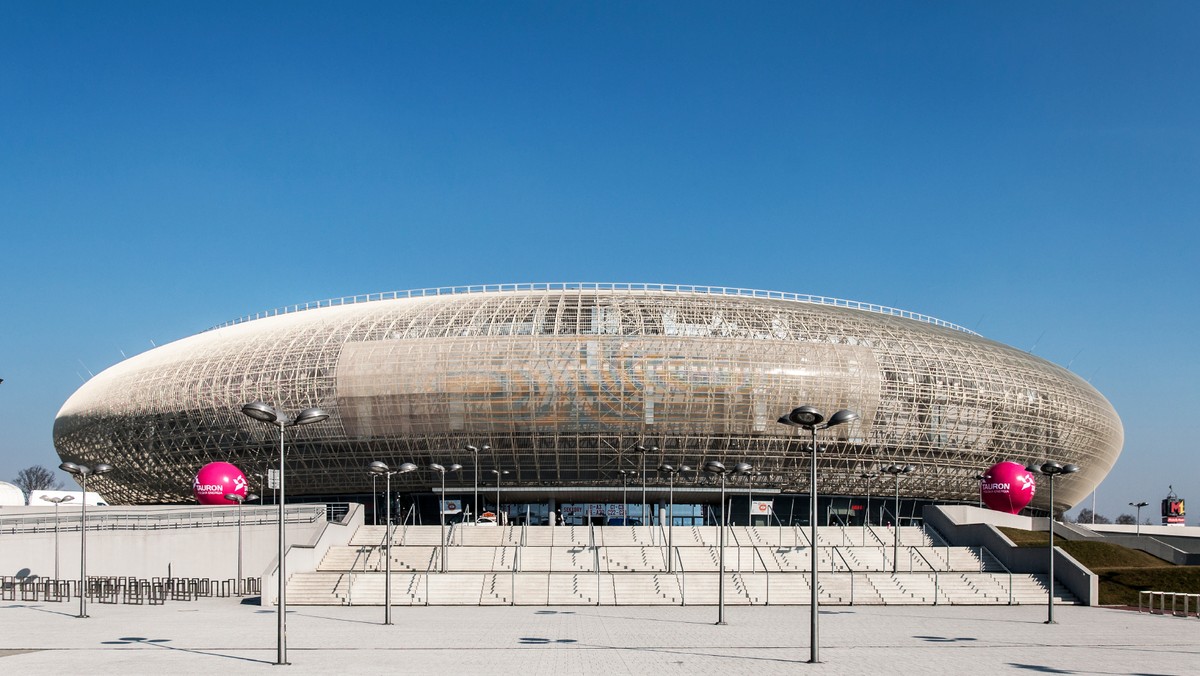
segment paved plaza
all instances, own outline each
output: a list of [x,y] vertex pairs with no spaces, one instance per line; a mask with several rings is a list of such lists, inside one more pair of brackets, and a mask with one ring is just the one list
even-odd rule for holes
[[1094,674],[1200,674],[1200,620],[1147,615],[1119,609],[1056,607],[1057,625],[1044,625],[1045,607],[908,606],[830,607],[821,613],[821,665],[808,665],[808,607],[729,607],[726,626],[715,626],[716,607],[396,607],[393,612],[394,626],[382,626],[382,607],[296,607],[288,613],[289,667],[275,666],[276,615],[273,610],[232,599],[207,599],[156,606],[89,605],[90,619],[74,618],[78,605],[61,603],[4,602],[0,607],[0,674],[85,673],[89,674],[358,673],[613,674],[914,674],[1023,673]]

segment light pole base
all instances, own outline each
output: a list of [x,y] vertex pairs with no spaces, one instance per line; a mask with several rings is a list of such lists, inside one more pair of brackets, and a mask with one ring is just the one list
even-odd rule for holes
[[723,626],[727,624],[725,621],[721,620],[714,623],[714,625],[719,626]]
[[1054,620],[1046,620],[1048,621],[1044,621],[1043,624],[1059,624]]

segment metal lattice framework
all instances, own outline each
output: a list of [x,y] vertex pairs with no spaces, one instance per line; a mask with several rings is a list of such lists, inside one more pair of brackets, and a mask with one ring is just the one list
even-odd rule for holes
[[[617,284],[531,284],[428,290],[324,301],[218,327],[120,362],[86,383],[65,403],[55,422],[55,444],[64,460],[113,463],[119,470],[94,481],[112,501],[169,502],[188,500],[193,473],[206,462],[223,459],[255,472],[273,463],[277,430],[242,416],[241,404],[260,399],[289,412],[316,405],[332,414],[328,421],[291,430],[288,484],[293,495],[369,492],[368,461],[474,464],[464,444],[491,445],[479,464],[511,470],[504,483],[523,487],[620,485],[617,469],[637,467],[636,444],[662,449],[648,461],[701,465],[708,459],[751,462],[762,474],[757,483],[807,493],[807,440],[775,419],[797,405],[854,409],[862,418],[822,436],[818,480],[822,495],[859,495],[867,490],[858,474],[884,463],[901,462],[919,466],[901,486],[906,497],[969,501],[977,496],[976,474],[996,461],[1054,459],[1084,468],[1056,483],[1058,508],[1076,504],[1102,480],[1116,460],[1124,440],[1119,418],[1107,400],[1080,378],[1058,366],[939,320],[880,306],[818,297],[717,287]],[[400,490],[428,487],[430,476],[399,476]],[[680,486],[706,479],[682,476]]]

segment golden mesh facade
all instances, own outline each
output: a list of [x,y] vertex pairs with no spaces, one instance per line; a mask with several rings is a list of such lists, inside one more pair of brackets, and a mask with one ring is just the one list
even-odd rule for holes
[[[225,325],[120,362],[86,383],[64,405],[55,422],[55,443],[62,458],[80,463],[110,462],[119,469],[92,482],[113,501],[139,503],[189,500],[192,476],[207,461],[229,460],[250,473],[277,463],[277,430],[240,414],[242,404],[259,399],[288,412],[319,405],[331,414],[328,421],[289,431],[288,488],[290,495],[370,492],[367,462],[458,462],[466,468],[456,485],[469,484],[474,459],[462,446],[490,444],[479,465],[510,470],[505,486],[620,486],[617,468],[637,468],[636,443],[662,449],[646,462],[700,465],[707,459],[748,462],[764,474],[757,483],[808,493],[807,438],[775,420],[798,405],[811,404],[828,413],[843,407],[860,412],[861,420],[821,435],[818,488],[822,495],[860,495],[866,490],[858,474],[889,462],[913,463],[919,469],[901,484],[902,495],[938,500],[975,501],[979,486],[974,477],[995,462],[1051,459],[1080,465],[1083,470],[1055,482],[1058,507],[1079,503],[1111,469],[1122,447],[1122,427],[1113,407],[1093,387],[1061,367],[938,320],[878,306],[807,296],[736,289],[653,285],[533,284],[405,292],[320,303]],[[400,491],[429,488],[431,478],[413,473],[393,478]],[[706,476],[684,475],[676,485],[705,483]],[[1047,495],[1039,493],[1034,505],[1045,509]]]

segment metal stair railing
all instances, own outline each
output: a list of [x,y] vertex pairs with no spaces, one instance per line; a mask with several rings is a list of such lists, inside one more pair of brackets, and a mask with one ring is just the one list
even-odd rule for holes
[[929,566],[933,573],[934,585],[934,598],[933,605],[938,605],[939,587],[939,571],[925,556],[917,547],[910,547],[910,572],[911,570],[911,558],[913,551]]

